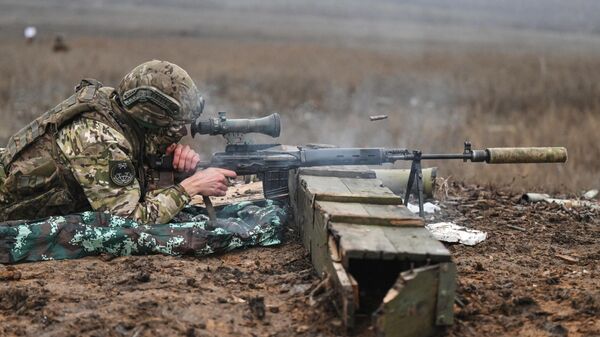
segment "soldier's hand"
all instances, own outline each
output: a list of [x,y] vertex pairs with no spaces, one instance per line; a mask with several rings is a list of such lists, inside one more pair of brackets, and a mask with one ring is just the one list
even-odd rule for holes
[[182,172],[193,172],[196,170],[196,166],[200,160],[200,156],[192,149],[187,145],[175,144],[171,144],[167,149],[166,154],[168,155],[173,154],[173,166],[175,170]]
[[198,172],[182,181],[181,185],[190,196],[193,196],[199,194],[205,196],[225,196],[227,189],[228,178],[236,178],[236,172],[219,168],[208,168]]

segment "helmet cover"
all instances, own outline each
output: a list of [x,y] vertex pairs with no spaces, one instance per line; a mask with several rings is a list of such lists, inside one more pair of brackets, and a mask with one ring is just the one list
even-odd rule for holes
[[125,76],[117,88],[117,93],[125,111],[143,126],[147,128],[161,128],[190,123],[200,115],[203,109],[204,101],[192,79],[184,69],[168,61],[153,60],[143,63],[136,67]]

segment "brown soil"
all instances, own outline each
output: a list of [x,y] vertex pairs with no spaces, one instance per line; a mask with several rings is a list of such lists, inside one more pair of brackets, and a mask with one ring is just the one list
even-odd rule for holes
[[[0,336],[203,336],[222,335],[263,336],[332,336],[341,334],[340,321],[328,304],[310,306],[309,293],[319,284],[303,248],[294,237],[294,231],[290,229],[286,243],[274,248],[256,248],[224,255],[198,259],[155,256],[112,258],[104,256],[68,261],[54,261],[0,267]],[[600,336],[600,291],[598,260],[600,256],[600,231],[598,213],[583,209],[569,209],[547,204],[523,204],[517,195],[483,188],[455,185],[444,202],[442,214],[435,218],[450,220],[488,232],[487,240],[474,247],[453,244],[450,248],[458,267],[458,295],[455,307],[456,323],[443,334],[450,336]],[[360,335],[370,336],[373,332],[367,328]]]
[[599,278],[600,241],[599,212],[584,208],[568,209],[558,205],[545,203],[529,204],[520,201],[520,195],[473,187],[466,189],[455,185],[458,196],[445,202],[447,216],[455,221],[488,232],[488,239],[475,247],[455,245],[450,248],[458,268],[458,304],[455,311],[457,322],[448,335],[455,336],[600,336],[600,283]]
[[309,310],[305,300],[306,295],[319,281],[313,274],[301,245],[292,241],[275,248],[251,249],[221,256],[200,259],[157,256],[115,258],[93,257],[77,260],[24,264],[14,267],[20,272],[21,280],[0,282],[0,336],[93,336],[212,336],[216,335],[267,336],[287,336],[314,329],[326,329],[325,318],[331,323],[332,314],[319,317],[323,310]]

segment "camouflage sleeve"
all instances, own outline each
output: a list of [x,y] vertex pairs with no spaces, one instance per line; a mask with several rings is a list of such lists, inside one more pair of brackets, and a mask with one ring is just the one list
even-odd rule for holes
[[91,119],[82,118],[65,127],[58,133],[57,142],[70,165],[71,171],[80,184],[94,211],[107,211],[112,214],[129,218],[139,223],[150,224],[166,223],[170,220],[189,202],[190,198],[180,185],[176,185],[153,191],[145,195],[144,201],[140,203],[141,197],[141,189],[130,156],[132,152],[132,147],[123,135],[107,125]]

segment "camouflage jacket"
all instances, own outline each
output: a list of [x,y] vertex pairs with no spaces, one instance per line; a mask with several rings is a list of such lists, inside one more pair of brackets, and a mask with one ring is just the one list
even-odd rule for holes
[[142,223],[166,223],[191,200],[179,184],[145,193],[145,172],[141,156],[143,137],[134,131],[134,127],[111,98],[114,90],[92,80],[84,80],[76,89],[75,94],[35,120],[9,139],[6,150],[2,151],[0,179],[0,221],[39,218],[56,215],[62,215],[90,210],[104,211]]

